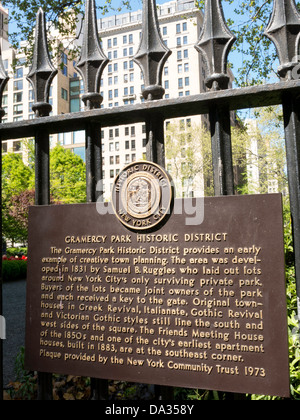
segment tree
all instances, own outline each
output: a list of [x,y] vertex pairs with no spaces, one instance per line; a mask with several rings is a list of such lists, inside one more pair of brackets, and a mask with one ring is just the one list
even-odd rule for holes
[[[44,10],[47,20],[51,26],[48,27],[49,39],[49,48],[54,59],[60,64],[61,53],[66,51],[66,44],[69,48],[70,59],[74,59],[74,56],[78,53],[78,49],[76,41],[80,33],[78,30],[84,13],[84,0],[37,0],[33,2],[29,0],[2,0],[3,6],[9,8],[10,12],[9,21],[16,24],[17,30],[9,34],[11,43],[15,49],[21,49],[30,62],[33,53],[34,31],[36,20],[36,14],[41,6]],[[98,12],[104,15],[111,10],[119,11],[123,8],[130,8],[129,0],[120,0],[119,7],[115,8],[112,4],[113,0],[106,0],[97,5]],[[51,37],[51,32],[59,36]],[[57,42],[58,37],[62,42]]]
[[192,192],[196,192],[196,195],[202,195],[203,189],[207,195],[212,195],[213,186],[210,182],[204,185],[204,181],[207,177],[211,160],[211,146],[209,133],[199,124],[188,124],[186,128],[182,121],[176,121],[167,125],[166,134],[166,158],[168,170],[173,178],[175,186],[177,197],[190,196]]
[[[21,155],[11,153],[3,156],[2,177],[3,188],[2,193],[2,232],[5,239],[13,244],[18,243],[26,244],[28,235],[28,209],[30,205],[34,205],[34,160],[31,164],[30,167],[24,164]],[[60,145],[51,150],[50,154],[51,202],[54,204],[78,203],[85,202],[86,195],[85,178],[85,165],[81,158],[70,151],[65,149]]]
[[20,154],[13,153],[9,153],[3,156],[2,167],[2,199],[4,202],[8,199],[14,195],[18,194],[28,188],[30,180],[33,174],[32,169],[25,165]]
[[[166,157],[169,171],[173,177],[178,196],[201,195],[210,196],[214,195],[214,189],[212,163],[211,136],[208,130],[198,123],[188,124],[186,128],[182,122],[175,122],[168,125],[166,136]],[[237,188],[244,181],[239,174],[244,172],[246,163],[246,151],[249,144],[249,137],[246,131],[243,127],[232,127],[232,141],[233,163]]]
[[65,204],[76,203],[82,203],[86,201],[86,169],[85,164],[81,158],[70,151],[61,146],[57,146],[51,150],[50,157],[50,191],[53,198],[55,200]]
[[3,237],[10,241],[13,244],[17,242],[24,243],[24,235],[26,235],[22,226],[19,222],[11,213],[12,199],[27,190],[29,186],[30,179],[32,175],[32,170],[24,164],[21,155],[12,153],[9,153],[3,156],[2,169],[2,231]]

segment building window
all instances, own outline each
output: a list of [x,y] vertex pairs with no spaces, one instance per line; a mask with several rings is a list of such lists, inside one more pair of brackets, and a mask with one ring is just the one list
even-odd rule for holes
[[131,150],[136,150],[136,142],[137,141],[133,140],[131,142]]
[[85,131],[77,131],[73,133],[73,143],[76,144],[80,144],[85,143]]
[[14,74],[14,78],[16,79],[20,79],[23,78],[23,67],[16,69]]
[[21,141],[14,141],[13,144],[13,151],[16,152],[22,151],[21,150]]
[[2,145],[2,151],[3,153],[7,153],[8,150],[8,146],[7,142],[3,142]]
[[17,104],[19,105],[14,105],[14,115],[19,115],[23,114],[23,104]]
[[181,25],[180,24],[176,24],[176,32],[177,34],[181,32]]
[[17,92],[19,93],[14,93],[14,103],[22,102],[23,100],[23,92]]
[[163,36],[167,35],[167,27],[164,27],[162,28]]
[[178,88],[182,88],[183,86],[183,80],[184,79],[180,78],[178,80]]
[[68,91],[66,89],[62,88],[61,91],[61,95],[62,99],[66,100],[67,102],[68,100]]
[[14,81],[14,91],[23,90],[23,80],[17,80],[19,81]]

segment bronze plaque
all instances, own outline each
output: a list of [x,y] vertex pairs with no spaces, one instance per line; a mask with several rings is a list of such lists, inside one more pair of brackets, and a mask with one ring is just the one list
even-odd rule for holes
[[130,230],[117,219],[109,203],[98,213],[96,204],[31,207],[29,219],[29,259],[27,289],[26,368],[33,370],[162,385],[270,395],[289,396],[289,373],[281,195],[269,195],[205,198],[204,202],[200,199],[175,200],[175,210],[162,227],[151,232]]

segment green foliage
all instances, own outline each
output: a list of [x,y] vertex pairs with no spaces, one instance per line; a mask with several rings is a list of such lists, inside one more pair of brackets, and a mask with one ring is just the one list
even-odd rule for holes
[[13,248],[7,248],[6,253],[7,257],[14,257],[19,256],[17,257],[27,256],[28,252],[28,248],[26,247],[21,247],[15,248],[15,247]]
[[[2,225],[3,237],[14,245],[16,243],[26,244],[28,236],[28,209],[30,205],[34,205],[34,192],[32,189],[34,186],[34,162],[27,166],[23,161],[21,155],[11,153],[3,156],[2,178],[3,182],[2,199]],[[85,202],[86,197],[85,172],[85,165],[82,159],[78,156],[58,145],[50,151],[50,183],[51,203],[64,203],[64,204]],[[30,144],[27,144],[29,154],[31,153]]]
[[81,158],[70,151],[61,146],[57,146],[51,151],[50,160],[50,181],[51,185],[50,190],[51,194],[55,200],[65,204],[76,203],[82,203],[86,201],[86,171],[84,162]]
[[26,279],[27,275],[27,261],[21,260],[3,260],[2,263],[2,278],[4,282],[9,281],[23,280]]
[[[62,52],[66,52],[66,45],[68,48],[69,57],[72,61],[78,54],[78,45],[73,41],[77,40],[77,28],[80,24],[81,17],[84,13],[84,0],[37,0],[33,1],[27,0],[2,0],[2,5],[10,10],[9,21],[19,24],[14,32],[10,32],[10,41],[15,49],[21,50],[27,58],[29,64],[32,59],[34,39],[34,30],[36,22],[36,14],[41,6],[46,14],[46,18],[50,25],[47,30],[50,32],[56,32],[56,36],[49,38],[49,49],[53,58],[54,64],[59,67],[63,65],[61,58]],[[130,3],[126,0],[120,0],[118,8],[113,7],[112,0],[106,0],[102,2],[97,2],[97,8],[100,14],[104,15],[110,11],[119,11],[123,8],[130,8]],[[58,38],[65,42],[57,42]],[[26,41],[25,43],[20,41]]]
[[28,188],[30,178],[32,177],[32,171],[29,167],[25,165],[20,154],[10,153],[3,156],[2,165],[2,199],[6,202],[9,198],[18,194],[24,191]]
[[37,395],[37,377],[33,373],[26,370],[25,367],[25,348],[21,347],[15,361],[15,367],[16,381],[11,383],[11,387],[8,391],[9,399],[14,400],[35,400]]

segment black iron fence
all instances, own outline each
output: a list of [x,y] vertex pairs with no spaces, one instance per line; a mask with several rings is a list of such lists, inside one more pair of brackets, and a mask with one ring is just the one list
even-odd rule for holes
[[[35,137],[36,205],[48,205],[50,200],[49,153],[49,136],[53,134],[80,130],[86,130],[86,176],[87,202],[96,202],[101,196],[101,191],[96,192],[96,186],[103,176],[102,159],[101,128],[141,122],[146,123],[147,149],[147,159],[165,167],[164,121],[171,118],[209,114],[212,145],[212,166],[214,177],[215,195],[234,195],[234,187],[230,124],[230,111],[242,109],[282,104],[283,109],[291,209],[293,228],[298,304],[299,311],[300,291],[300,80],[296,70],[299,63],[295,59],[298,55],[300,28],[300,16],[294,0],[274,0],[274,9],[265,33],[276,45],[280,63],[279,72],[281,79],[280,83],[235,89],[228,89],[227,58],[235,39],[226,25],[220,0],[206,0],[204,25],[196,48],[206,60],[209,72],[206,82],[208,92],[175,99],[163,99],[162,71],[170,52],[161,39],[159,28],[155,0],[144,0],[142,39],[134,60],[140,67],[144,75],[145,87],[142,93],[146,101],[138,104],[106,109],[99,108],[103,99],[99,93],[101,77],[108,60],[104,54],[99,41],[96,15],[95,0],[86,0],[86,8],[82,51],[76,67],[83,79],[85,112],[50,117],[49,90],[57,71],[52,65],[47,46],[46,25],[43,11],[39,10],[37,17],[34,58],[28,78],[34,88],[36,104],[32,107],[37,117],[33,120],[1,124],[0,129],[0,141],[29,137]],[[52,375],[40,372],[38,376],[38,399],[52,399]],[[92,399],[106,399],[108,395],[107,381],[92,379]],[[8,79],[0,59],[0,102]],[[170,390],[164,388],[161,393],[167,398],[171,395]],[[2,399],[3,380],[1,376],[0,394]],[[3,363],[1,339],[1,347],[1,367]],[[2,289],[1,285],[1,311],[2,316]],[[0,115],[5,116],[2,109]]]

